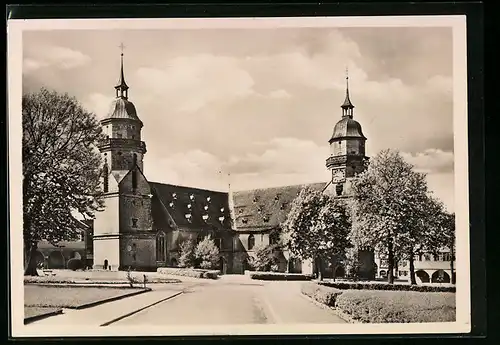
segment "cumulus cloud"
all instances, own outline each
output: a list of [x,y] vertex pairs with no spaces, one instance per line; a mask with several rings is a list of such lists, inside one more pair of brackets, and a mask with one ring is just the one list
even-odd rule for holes
[[100,119],[104,118],[108,113],[110,109],[111,103],[113,99],[111,96],[98,93],[92,93],[82,101],[83,105],[87,110],[92,112]]
[[403,157],[410,163],[414,165],[416,170],[427,173],[446,173],[453,172],[454,166],[454,156],[453,152],[445,151],[438,149],[428,149],[424,151],[416,153],[402,153]]
[[239,61],[233,57],[219,56],[207,54],[200,54],[193,56],[178,57],[170,59],[163,68],[151,68],[147,67],[141,68],[137,71],[138,87],[142,90],[155,94],[159,94],[166,98],[171,105],[184,112],[195,112],[214,102],[241,97],[254,93],[253,89],[254,81],[250,74],[239,66]]
[[33,51],[26,51],[24,60],[23,61],[23,73],[30,73],[39,69],[51,66],[56,68],[65,70],[70,69],[87,64],[91,61],[91,58],[87,55],[79,51],[64,47],[51,45],[41,49],[37,49]]

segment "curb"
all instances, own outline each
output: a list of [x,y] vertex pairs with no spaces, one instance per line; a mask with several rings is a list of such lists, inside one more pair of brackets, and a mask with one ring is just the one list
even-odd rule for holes
[[319,302],[301,292],[300,295],[304,298],[323,309],[330,311],[341,319],[348,323],[355,324],[359,324],[362,323],[356,320],[355,320],[347,314],[336,308],[332,307],[329,306]]
[[53,316],[58,315],[63,313],[63,309],[62,308],[60,309],[55,311],[49,312],[42,314],[34,316],[28,317],[29,318],[24,318],[24,325],[37,321]]
[[100,327],[107,326],[111,324],[133,315],[160,303],[178,296],[185,292],[184,291],[180,291],[176,293],[160,300],[141,308],[111,320],[100,325]]
[[93,307],[102,304],[122,299],[135,296],[143,293],[151,291],[151,290],[152,289],[149,288],[141,290],[132,293],[113,297],[85,304],[74,307],[69,307],[66,309],[74,309],[78,310]]

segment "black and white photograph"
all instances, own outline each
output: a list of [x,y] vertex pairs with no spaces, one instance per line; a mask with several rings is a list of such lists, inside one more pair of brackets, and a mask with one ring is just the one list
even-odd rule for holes
[[470,331],[470,288],[468,202],[466,25],[464,16],[362,17],[188,19],[9,20],[9,151],[11,282],[12,333],[22,336],[123,336],[304,334],[455,333]]

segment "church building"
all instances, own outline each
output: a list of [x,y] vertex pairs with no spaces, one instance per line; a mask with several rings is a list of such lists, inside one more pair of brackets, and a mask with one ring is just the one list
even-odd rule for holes
[[[330,154],[326,161],[326,168],[332,172],[329,182],[232,192],[222,192],[154,182],[147,179],[147,168],[143,163],[143,157],[147,152],[146,145],[141,136],[143,124],[134,105],[129,99],[129,87],[125,81],[122,52],[120,76],[115,89],[116,97],[107,116],[100,121],[107,139],[98,146],[104,161],[103,189],[105,193],[105,210],[96,214],[92,235],[93,247],[92,260],[94,269],[123,270],[130,268],[140,270],[155,270],[159,267],[178,265],[180,243],[187,239],[199,241],[209,234],[215,241],[220,251],[220,269],[222,273],[243,273],[248,267],[249,257],[257,244],[271,244],[277,241],[280,225],[286,218],[294,199],[305,186],[342,198],[349,197],[352,179],[366,168],[365,143],[367,139],[363,134],[361,126],[354,118],[354,106],[350,99],[347,84],[345,102],[341,105],[342,116],[335,126],[330,141]],[[284,254],[280,270],[307,273],[314,269],[310,263],[286,259]],[[369,279],[375,276],[373,253],[369,250],[360,252],[363,259],[362,275]]]

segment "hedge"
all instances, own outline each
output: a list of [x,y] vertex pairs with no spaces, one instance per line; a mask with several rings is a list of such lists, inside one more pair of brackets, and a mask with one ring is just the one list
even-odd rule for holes
[[403,291],[426,292],[456,292],[456,286],[437,286],[419,285],[397,284],[380,283],[372,282],[331,282],[321,281],[317,283],[324,286],[325,286],[342,290],[375,290],[398,291]]
[[292,273],[267,272],[249,272],[250,278],[256,280],[276,280],[297,281],[301,281],[310,280],[314,277],[312,275]]
[[182,276],[195,278],[214,279],[218,279],[219,274],[219,270],[209,270],[189,268],[179,268],[164,267],[156,269],[158,273],[163,274]]
[[312,282],[302,284],[301,293],[316,301],[340,310],[354,320],[363,323],[388,323],[453,322],[456,318],[456,307],[455,294],[448,292],[433,292],[399,291],[349,290],[334,288]]
[[368,291],[352,290],[343,292],[336,297],[335,307],[362,323],[410,323],[433,322],[452,322],[456,320],[456,309],[455,294],[444,292],[433,292],[425,293],[410,291]]

